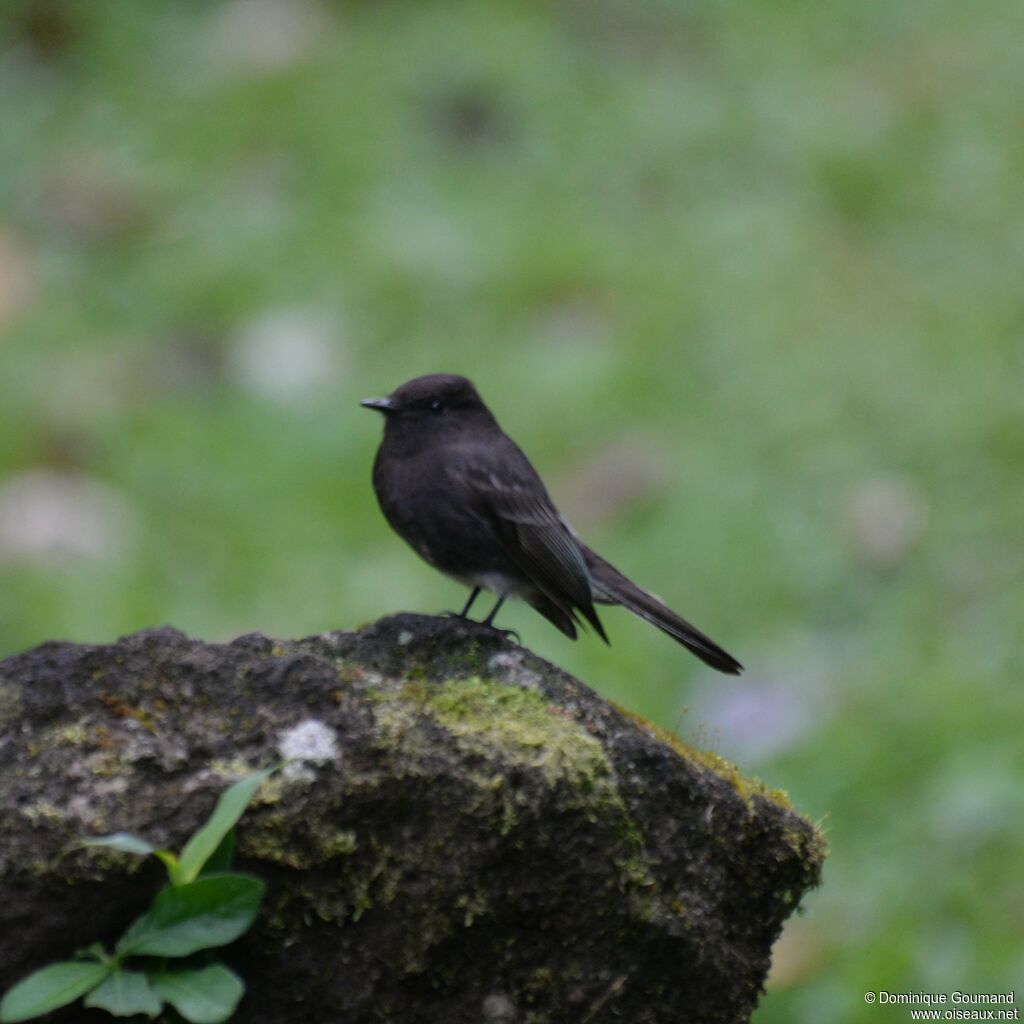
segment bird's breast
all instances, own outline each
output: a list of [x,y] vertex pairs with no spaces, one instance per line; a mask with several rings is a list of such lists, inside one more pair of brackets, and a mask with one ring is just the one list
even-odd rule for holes
[[374,468],[374,486],[382,512],[391,526],[425,561],[446,574],[468,585],[478,585],[503,593],[513,592],[521,581],[522,574],[508,559],[492,526],[475,508],[472,493],[445,471],[444,458],[428,455],[398,458],[379,451]]

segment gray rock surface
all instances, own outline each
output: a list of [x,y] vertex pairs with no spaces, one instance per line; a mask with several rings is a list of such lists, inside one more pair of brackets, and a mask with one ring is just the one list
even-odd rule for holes
[[[285,643],[254,634],[220,646],[192,640],[171,629],[147,630],[105,647],[52,642],[0,663],[0,988],[96,939],[112,940],[148,903],[163,877],[157,862],[71,844],[86,836],[124,830],[177,849],[210,811],[218,793],[241,774],[289,758],[293,760],[265,784],[239,826],[239,867],[263,877],[269,889],[257,924],[226,956],[249,986],[235,1020],[242,1024],[558,1022],[656,1024],[747,1021],[762,988],[772,943],[804,892],[818,882],[824,849],[820,835],[785,799],[604,701],[585,685],[484,626],[451,619],[399,614],[361,629]],[[109,1020],[77,1006],[53,1020]]]

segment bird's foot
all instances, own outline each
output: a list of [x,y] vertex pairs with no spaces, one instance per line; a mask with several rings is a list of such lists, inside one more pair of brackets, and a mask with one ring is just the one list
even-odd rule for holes
[[516,644],[521,646],[521,638],[517,631],[512,629],[504,629],[482,622],[481,625],[489,625],[489,628],[494,632],[501,635],[506,640],[510,640]]
[[463,613],[449,610],[438,613],[437,617],[442,618],[456,620],[460,620],[468,624],[475,625],[485,626],[493,632],[501,635],[504,639],[514,641],[518,646],[522,642],[519,634],[516,630],[510,629],[504,629],[496,626],[486,620],[476,620]]

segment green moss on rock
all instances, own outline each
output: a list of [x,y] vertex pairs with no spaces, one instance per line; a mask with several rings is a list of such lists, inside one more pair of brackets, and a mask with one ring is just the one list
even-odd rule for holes
[[788,811],[794,811],[788,793],[781,789],[769,787],[759,779],[743,774],[738,766],[713,751],[705,751],[687,744],[673,732],[648,720],[614,702],[610,702],[619,712],[639,727],[647,731],[687,760],[701,766],[727,781],[748,806],[756,796],[770,801]]
[[599,789],[613,793],[612,769],[601,743],[586,731],[580,724],[538,693],[494,681],[475,677],[445,682],[431,689],[421,705],[424,711],[452,734],[463,749],[482,754],[496,754],[509,764],[540,772],[551,786],[563,782],[583,794]]
[[22,703],[21,692],[17,686],[4,682],[0,682],[0,730],[5,730],[12,722],[16,720],[22,709]]

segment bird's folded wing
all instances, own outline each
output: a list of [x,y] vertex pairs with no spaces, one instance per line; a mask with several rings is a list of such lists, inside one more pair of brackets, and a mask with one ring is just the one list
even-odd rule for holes
[[463,460],[458,469],[449,472],[472,494],[477,512],[491,522],[505,553],[551,601],[568,614],[575,617],[575,608],[580,609],[603,637],[603,631],[594,611],[589,574],[580,546],[564,523],[548,497],[542,483],[520,453],[519,457],[526,466],[516,466],[511,458],[504,457],[499,471],[481,452],[478,458]]

